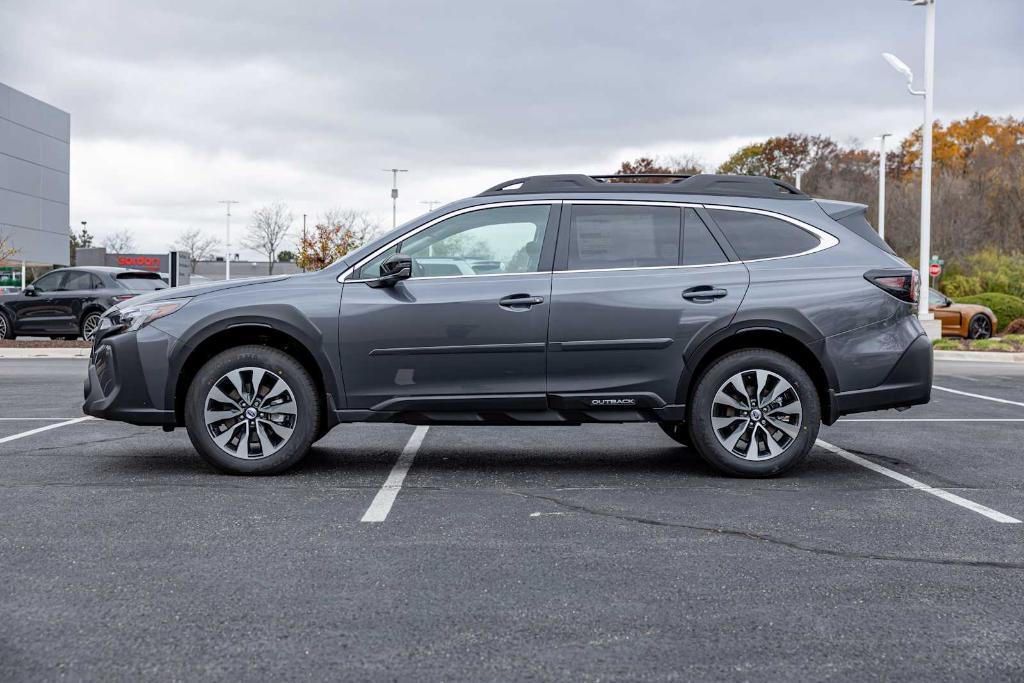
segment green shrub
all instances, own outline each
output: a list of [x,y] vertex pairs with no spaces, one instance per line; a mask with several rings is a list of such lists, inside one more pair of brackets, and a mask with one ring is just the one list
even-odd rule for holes
[[980,278],[961,275],[951,275],[942,277],[941,291],[947,296],[955,299],[982,293],[984,290]]
[[1017,318],[1003,328],[1003,335],[1011,335],[1020,336],[1023,342],[1024,340],[1024,318]]
[[1016,252],[1006,252],[993,248],[977,252],[966,259],[965,266],[965,274],[979,279],[981,286],[981,291],[1010,294],[1019,297],[1024,297],[1024,253]]
[[1019,318],[1024,318],[1024,299],[1006,294],[994,292],[985,293],[956,299],[957,303],[977,304],[990,308],[997,317],[999,325],[1006,327],[1011,322]]
[[941,338],[933,341],[933,348],[936,350],[961,350],[961,343],[957,339]]

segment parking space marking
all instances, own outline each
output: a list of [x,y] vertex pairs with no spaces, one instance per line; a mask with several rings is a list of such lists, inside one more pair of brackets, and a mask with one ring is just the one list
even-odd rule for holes
[[410,437],[387,479],[362,517],[361,522],[381,522],[385,521],[394,502],[416,454],[428,430],[428,426],[418,426]]
[[50,430],[69,425],[95,419],[90,416],[85,416],[54,424],[48,425],[31,430],[0,438],[0,444],[6,443],[12,441]]
[[1024,402],[1015,401],[957,390],[934,385],[932,388],[955,394],[1006,404],[1014,405],[1024,407]]
[[849,452],[839,447],[818,439],[816,443],[823,448],[849,461],[900,482],[912,488],[928,493],[946,501],[965,508],[1000,523],[1019,524],[1021,520],[961,497],[944,490],[936,488]]
[[69,421],[77,418],[63,416],[61,417],[0,417],[0,421]]

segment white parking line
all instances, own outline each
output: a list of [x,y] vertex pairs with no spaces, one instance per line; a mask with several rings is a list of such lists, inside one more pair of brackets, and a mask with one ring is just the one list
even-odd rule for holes
[[934,385],[933,388],[938,390],[960,395],[1006,404],[1014,405],[1024,407],[1024,402],[1015,401],[957,390]]
[[68,421],[78,418],[64,417],[0,417],[0,421],[16,421],[14,422],[23,421]]
[[1022,521],[944,490],[936,488],[849,452],[841,448],[818,439],[816,443],[823,448],[849,461],[900,482],[912,488],[928,493],[946,501],[968,509],[1000,523],[1018,524]]
[[382,522],[386,519],[412,463],[415,456],[428,430],[428,426],[417,426],[392,469],[387,479],[362,517],[361,522]]
[[0,444],[6,443],[12,441],[50,430],[84,421],[96,419],[90,416],[86,416],[69,420],[55,424],[48,425],[2,438],[0,438]]

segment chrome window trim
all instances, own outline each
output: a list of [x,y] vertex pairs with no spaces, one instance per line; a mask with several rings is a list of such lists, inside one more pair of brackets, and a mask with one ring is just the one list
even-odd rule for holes
[[[459,209],[443,215],[405,233],[379,248],[340,274],[337,279],[338,282],[364,282],[371,281],[377,278],[346,279],[357,271],[366,263],[372,260],[395,245],[444,220],[463,214],[487,209],[514,206],[543,205],[553,206],[562,202],[562,200],[547,199],[545,200],[526,200],[492,203],[476,205]],[[416,278],[417,280],[434,279],[445,279],[479,277],[499,275],[524,275],[530,273],[492,273],[490,274],[442,276],[429,276]]]
[[[491,208],[522,205],[553,205],[559,203],[575,205],[593,205],[658,206],[715,209],[759,214],[785,221],[814,235],[820,241],[816,247],[798,253],[780,256],[702,264],[665,266],[625,267],[561,270],[553,273],[578,273],[687,269],[754,263],[794,258],[819,252],[838,245],[840,240],[830,233],[789,216],[769,210],[725,205],[667,201],[578,199],[551,200],[526,200],[477,205],[454,211],[431,221],[393,240],[361,260],[338,276],[337,282],[368,282],[376,278],[346,279],[365,264],[396,244],[446,219],[469,212]],[[457,279],[483,277],[548,274],[553,271],[534,271],[522,273],[490,273],[471,275],[429,276],[414,278],[420,280]]]

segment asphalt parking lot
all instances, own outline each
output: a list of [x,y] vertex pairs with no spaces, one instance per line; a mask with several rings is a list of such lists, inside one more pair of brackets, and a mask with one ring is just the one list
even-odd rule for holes
[[1011,364],[937,363],[933,403],[908,411],[857,415],[821,432],[822,442],[803,465],[784,478],[753,481],[721,477],[649,424],[564,428],[465,428],[358,425],[335,428],[297,470],[275,478],[241,478],[215,474],[196,457],[185,434],[80,418],[82,360],[0,361],[0,679],[219,679],[500,680],[1019,679],[1024,670],[1024,491],[1024,369]]

